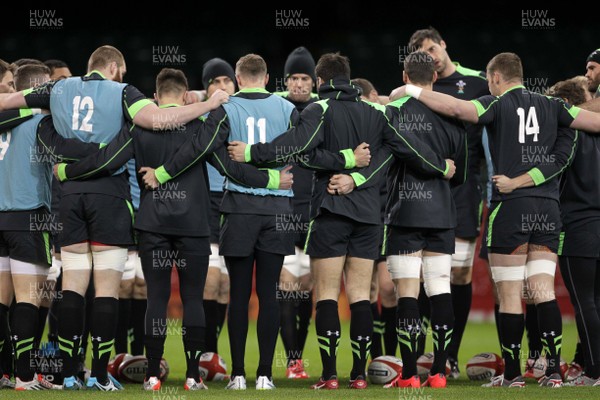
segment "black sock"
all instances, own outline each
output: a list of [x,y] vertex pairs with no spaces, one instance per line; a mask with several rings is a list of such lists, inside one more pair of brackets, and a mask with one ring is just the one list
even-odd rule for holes
[[396,311],[396,307],[388,307],[382,306],[380,318],[384,325],[383,340],[385,355],[395,356],[398,343],[396,331],[397,324]]
[[91,329],[92,355],[92,363],[91,376],[96,378],[103,385],[107,380],[107,366],[114,344],[114,340],[118,317],[118,299],[111,297],[99,297],[94,300]]
[[[8,313],[9,307],[3,304],[0,304],[0,356],[3,355],[6,350],[11,347],[8,323]],[[0,362],[0,377],[5,373],[4,368],[3,362]]]
[[36,346],[34,347],[39,347],[39,344],[41,341],[46,324],[49,311],[49,308],[40,306],[38,310],[38,318],[37,331],[35,336],[35,340]]
[[146,379],[153,377],[160,377],[160,364],[164,349],[164,344],[167,336],[159,334],[167,331],[166,330],[158,329],[153,329],[152,334],[145,335],[144,341],[146,352],[146,356],[148,360],[148,366],[146,374]]
[[316,303],[316,312],[315,323],[317,336],[323,368],[322,376],[325,381],[337,376],[336,363],[337,350],[341,335],[341,329],[338,311],[338,303],[334,300],[323,300]]
[[240,376],[245,376],[245,351],[248,328],[248,305],[252,290],[252,282],[254,259],[254,254],[246,257],[232,257],[226,256],[225,259],[230,275],[230,301],[227,319],[231,357],[232,362],[231,377]]
[[449,292],[430,297],[431,305],[431,321],[432,335],[434,350],[434,361],[430,373],[432,375],[441,373],[445,374],[445,368],[448,355],[448,346],[452,338],[454,327],[454,320],[452,300],[452,296]]
[[132,315],[131,322],[133,333],[133,337],[130,346],[132,355],[144,355],[144,331],[145,317],[147,306],[147,299],[132,299]]
[[560,373],[560,356],[562,344],[562,320],[560,310],[556,300],[552,300],[537,305],[539,330],[545,353],[547,365],[545,375],[549,376],[553,373]]
[[279,301],[280,315],[280,324],[281,326],[280,333],[286,354],[288,367],[291,361],[298,359],[297,328],[297,324],[298,308],[295,302],[290,300],[289,297],[281,296]]
[[59,312],[62,317],[58,319],[58,336],[60,351],[62,356],[63,376],[68,377],[75,376],[79,371],[79,356],[84,326],[85,304],[84,297],[73,291],[65,290],[62,293],[62,300],[59,307]]
[[417,352],[418,340],[421,333],[422,322],[420,317],[418,303],[417,299],[410,297],[403,297],[398,299],[397,308],[397,340],[399,344],[401,357],[403,361],[402,378],[407,379],[417,374]]
[[306,292],[305,298],[304,296],[299,303],[298,309],[297,332],[297,348],[299,352],[298,357],[300,359],[302,358],[303,350],[305,345],[312,316],[313,310],[313,305],[312,292]]
[[502,354],[505,365],[505,369],[504,376],[508,381],[513,379],[521,374],[520,367],[520,356],[521,344],[524,328],[524,318],[523,314],[512,314],[499,312],[502,346]]
[[426,292],[424,287],[424,283],[420,283],[420,290],[418,299],[418,305],[422,323],[421,330],[422,333],[419,338],[417,349],[417,356],[423,355],[425,351],[427,334],[430,324],[431,311],[429,298],[427,297]]
[[469,283],[465,285],[451,285],[452,303],[454,314],[454,329],[451,341],[448,347],[448,356],[454,360],[458,360],[458,353],[462,339],[468,320],[472,299],[472,284]]
[[365,369],[373,334],[373,322],[370,304],[368,300],[356,302],[350,305],[351,314],[350,337],[353,359],[353,366],[350,375],[351,380],[366,378]]
[[205,334],[205,327],[191,327],[183,326],[183,336],[184,350],[186,361],[186,378],[192,378],[196,381],[200,381],[198,365],[200,357],[203,351]]
[[115,340],[114,345],[116,354],[123,353],[129,353],[128,338],[128,334],[131,312],[131,307],[132,303],[131,299],[118,299],[118,312],[117,325],[115,335]]
[[217,303],[218,311],[218,317],[217,336],[217,340],[222,330],[226,319],[228,304],[226,303]]
[[499,304],[495,304],[494,307],[494,317],[498,340],[500,351],[502,351],[502,340],[501,338],[500,319]]
[[277,299],[277,293],[274,289],[278,286],[284,256],[259,250],[255,250],[256,264],[256,291],[259,302],[259,312],[257,322],[257,333],[260,357],[256,377],[265,376],[271,379],[272,373],[272,367],[274,355],[280,324],[280,316],[279,303]]
[[576,345],[575,353],[572,361],[578,364],[582,367],[585,367],[585,359],[583,350],[583,346],[579,340]]
[[15,316],[12,321],[11,336],[14,350],[15,368],[15,375],[23,381],[32,381],[34,374],[34,370],[31,366],[32,354],[35,350],[34,342],[37,331],[38,317],[38,308],[32,304],[20,302],[15,305]]
[[528,346],[529,350],[528,354],[528,358],[536,359],[540,357],[542,353],[543,345],[541,340],[539,327],[538,322],[538,313],[535,304],[526,304],[525,325],[527,336]]
[[381,319],[379,311],[378,302],[373,302],[375,303],[371,303],[371,311],[373,319],[373,335],[370,353],[371,359],[375,359],[383,354],[382,345],[382,338],[385,328],[384,322]]
[[218,304],[216,300],[207,300],[203,300],[203,305],[206,319],[205,340],[205,347],[204,351],[218,353],[217,341],[218,319]]

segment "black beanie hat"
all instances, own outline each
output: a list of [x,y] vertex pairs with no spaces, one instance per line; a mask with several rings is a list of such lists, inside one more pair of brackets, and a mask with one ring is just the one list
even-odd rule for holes
[[600,49],[596,49],[588,56],[586,62],[588,62],[592,61],[598,63],[600,63]]
[[298,47],[290,53],[285,63],[284,72],[285,79],[289,78],[289,76],[296,73],[300,73],[308,75],[313,79],[313,82],[316,82],[315,69],[315,62],[310,52],[304,47]]
[[213,58],[208,61],[203,65],[202,74],[202,82],[205,90],[211,84],[212,80],[220,76],[227,76],[231,78],[235,85],[235,74],[233,69],[229,63],[224,60],[220,58]]

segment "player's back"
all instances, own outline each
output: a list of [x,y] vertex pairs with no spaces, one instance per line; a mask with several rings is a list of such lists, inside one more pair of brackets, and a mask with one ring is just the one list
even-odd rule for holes
[[[159,186],[155,191],[143,190],[141,194],[139,210],[134,226],[138,229],[166,234],[189,236],[209,236],[208,219],[208,189],[205,162],[197,162],[188,171]],[[154,131],[146,130],[136,126],[132,132],[136,166],[137,171],[143,166],[157,167],[169,161],[181,146],[186,144],[194,134],[200,134],[202,123],[198,118],[185,125],[176,127],[170,130],[160,131]],[[143,187],[141,176],[137,174],[138,184]]]
[[[545,96],[526,90],[521,84],[496,97],[487,96],[474,101],[478,110],[480,123],[485,124],[488,130],[492,160],[495,174],[516,177],[528,172],[538,164],[553,163],[552,151],[558,136],[558,126],[569,126],[573,118],[570,107],[559,99]],[[525,195],[536,195],[547,196],[545,185],[521,189],[502,198],[519,197]],[[553,193],[551,197],[556,197],[557,193]]]
[[[388,175],[392,189],[387,200],[385,220],[386,224],[407,227],[416,227],[446,229],[456,227],[456,210],[450,187],[450,182],[440,177],[430,177],[416,171],[400,160],[396,160],[389,171]],[[417,135],[420,140],[429,146],[432,150],[443,158],[455,160],[457,167],[456,176],[462,178],[456,180],[458,184],[464,181],[467,154],[464,149],[465,131],[464,126],[457,121],[437,114],[420,102],[409,97],[403,97],[387,105],[393,116],[392,121],[393,126],[400,131],[407,131]]]
[[52,88],[50,103],[56,129],[61,135],[67,138],[76,138],[85,142],[108,143],[118,134],[124,122],[122,98],[125,84],[103,79],[90,79],[86,76],[69,78],[56,82]]
[[[36,115],[29,120],[6,132],[0,134],[0,211],[32,210],[42,207],[50,208],[50,200],[51,170],[49,160],[37,152],[37,128],[44,116]],[[50,116],[47,123],[52,123]]]
[[[242,141],[250,144],[270,142],[288,130],[291,126],[291,116],[294,109],[292,104],[278,96],[270,94],[262,89],[256,91],[265,95],[257,98],[244,96],[248,91],[231,97],[228,103],[223,104],[230,127],[229,141]],[[276,190],[260,188],[251,188],[226,179],[225,188],[233,192],[264,196],[268,195],[289,197],[293,196],[293,190]]]
[[[360,95],[355,86],[348,81],[339,79],[323,85],[319,88],[319,96],[325,98],[306,108],[321,106],[326,116],[323,120],[324,138],[321,147],[335,153],[343,149],[353,149],[364,142],[369,144],[372,155],[382,150],[383,142],[382,132],[387,120],[385,116],[385,108],[379,105],[360,100]],[[315,175],[315,181],[311,206],[311,218],[314,218],[321,207],[333,213],[349,217],[359,222],[374,224],[381,224],[381,214],[378,206],[381,200],[380,189],[386,174],[376,174],[371,178],[378,182],[343,196],[333,196],[328,194],[326,190],[331,174],[327,171],[318,171]]]
[[[50,107],[57,132],[66,138],[75,138],[87,143],[108,143],[116,137],[125,121],[123,113],[123,91],[126,85],[105,79],[98,73],[94,73],[81,77],[74,77],[61,80],[53,84],[50,97]],[[105,177],[87,181],[69,181],[62,184],[63,194],[78,193],[94,193],[112,195],[126,199],[130,198],[129,187],[126,174],[123,174],[125,167],[115,173],[116,177]]]

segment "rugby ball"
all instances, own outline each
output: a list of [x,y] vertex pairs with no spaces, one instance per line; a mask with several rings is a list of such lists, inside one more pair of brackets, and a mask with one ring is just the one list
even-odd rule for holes
[[[146,357],[142,355],[133,356],[122,361],[118,369],[119,376],[123,381],[133,383],[143,383],[145,379],[148,366],[148,361]],[[163,357],[160,364],[160,380],[164,381],[168,375],[169,371],[168,365]]]
[[[532,371],[535,379],[539,379],[545,375],[547,365],[545,356],[540,356],[534,363]],[[568,365],[561,356],[560,363],[560,372],[563,380],[568,370]]]
[[403,365],[401,359],[391,356],[387,356],[380,356],[372,360],[367,369],[367,374],[369,379],[372,384],[384,385],[389,383],[401,374]]
[[[417,359],[417,373],[422,380],[426,380],[428,376],[434,361],[434,356],[432,352],[425,353]],[[449,376],[451,369],[450,363],[446,360],[446,371],[444,375]]]
[[111,374],[115,379],[119,380],[122,378],[118,375],[118,371],[119,367],[124,360],[134,357],[130,354],[126,353],[119,353],[112,357],[109,361],[107,367],[107,372]]
[[226,371],[227,371],[227,367],[225,361],[217,353],[211,352],[207,352],[200,355],[199,366],[199,370],[200,376],[203,380],[210,381],[221,381],[228,378]]
[[489,380],[493,377],[500,375],[504,372],[504,365],[503,360],[498,354],[488,352],[476,354],[468,361],[466,367],[466,374],[470,380]]

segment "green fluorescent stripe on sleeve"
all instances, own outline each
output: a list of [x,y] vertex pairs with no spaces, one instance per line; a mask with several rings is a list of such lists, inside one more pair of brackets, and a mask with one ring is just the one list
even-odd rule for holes
[[249,145],[246,145],[244,153],[244,161],[247,163],[251,161],[251,145],[247,144]]
[[269,180],[267,185],[267,189],[279,189],[280,179],[280,174],[278,170],[270,169],[266,170],[268,171]]
[[328,103],[328,99],[324,99],[322,100],[316,101],[315,103],[320,105],[322,108],[323,109],[323,113],[327,111],[328,107],[329,107],[327,103]]
[[581,111],[582,110],[578,107],[574,106],[570,108],[569,107],[568,111],[571,116],[575,119]]
[[363,184],[367,181],[364,176],[357,172],[353,172],[355,173],[351,173],[350,175],[353,179],[357,187],[358,187]]
[[450,167],[450,165],[448,161],[446,161],[446,167],[443,173],[444,177],[445,176],[448,174]]
[[19,109],[19,116],[22,117],[32,116],[33,115],[33,111],[31,109],[27,108],[22,108],[24,109]]
[[565,233],[566,232],[562,231],[559,236],[559,243],[557,253],[557,255],[562,256],[564,244],[565,237]]
[[164,166],[161,166],[155,170],[155,175],[158,181],[162,184],[172,179],[172,178],[169,174],[165,169]]
[[153,104],[153,102],[148,99],[143,99],[136,102],[127,109],[132,120],[136,116],[139,111],[148,105]]
[[33,92],[35,88],[27,88],[29,89],[24,89],[22,92],[23,96],[26,96],[32,93]]
[[492,239],[492,235],[493,223],[502,205],[501,201],[489,217],[489,221],[487,237],[487,246],[491,248]]
[[120,148],[118,150],[112,157],[101,166],[100,167],[81,175],[76,177],[72,177],[73,180],[78,179],[79,179],[90,176],[95,174],[111,162],[128,146],[132,143],[133,139],[134,138],[129,138],[126,143]]
[[352,169],[356,167],[356,161],[353,150],[351,149],[343,149],[345,150],[340,150],[340,153],[344,156],[345,162],[345,169]]
[[537,168],[532,168],[531,170],[526,173],[532,178],[532,179],[535,185],[537,186],[545,182],[546,180],[542,172]]
[[477,100],[471,100],[471,102],[475,105],[477,112],[478,117],[485,113],[486,110],[481,103]]
[[59,163],[61,164],[58,164],[58,178],[60,182],[64,181],[68,179],[66,173],[66,168],[67,164],[63,163]]

